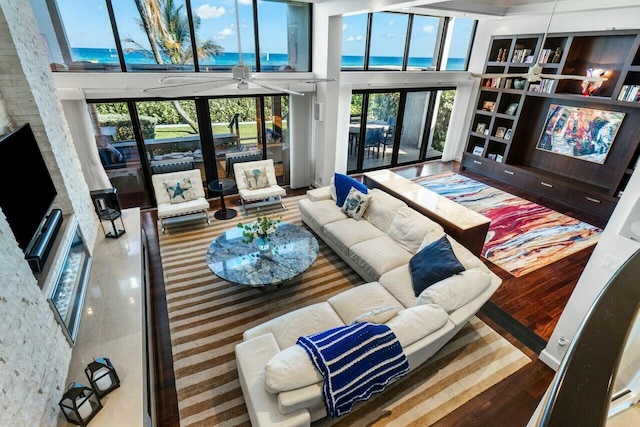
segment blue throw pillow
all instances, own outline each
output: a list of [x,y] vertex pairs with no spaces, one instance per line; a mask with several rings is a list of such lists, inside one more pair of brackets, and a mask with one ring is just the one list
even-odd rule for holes
[[454,253],[449,241],[445,235],[422,249],[411,258],[409,262],[415,296],[418,297],[425,289],[441,280],[448,278],[465,270],[464,266],[459,262]]
[[334,180],[334,184],[336,188],[336,204],[341,207],[342,207],[347,196],[349,192],[352,187],[357,189],[364,194],[368,194],[368,189],[365,185],[353,178],[343,174],[335,173]]

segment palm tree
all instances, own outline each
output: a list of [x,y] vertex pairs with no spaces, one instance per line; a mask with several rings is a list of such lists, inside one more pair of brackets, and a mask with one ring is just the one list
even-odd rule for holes
[[[151,51],[129,37],[123,40],[136,47],[125,49],[129,51],[139,51],[151,56],[159,64],[169,63],[176,64],[185,64],[193,62],[193,50],[191,44],[188,16],[183,11],[183,5],[177,6],[173,0],[135,0],[141,18],[139,23],[147,36],[151,47]],[[203,58],[220,55],[224,51],[222,47],[216,44],[209,39],[198,42],[197,51],[198,58]],[[198,130],[197,122],[189,116],[180,105],[178,101],[172,101],[174,107],[180,116],[197,132]],[[200,18],[193,16],[194,31],[200,26]]]

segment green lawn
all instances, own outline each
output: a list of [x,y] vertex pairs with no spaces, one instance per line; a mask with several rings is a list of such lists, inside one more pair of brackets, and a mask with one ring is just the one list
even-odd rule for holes
[[[191,127],[187,125],[184,126],[168,127],[160,126],[156,126],[155,131],[155,138],[160,139],[167,138],[171,138],[196,135]],[[257,128],[255,123],[240,123],[239,126],[240,137],[244,140],[248,138],[257,139]],[[226,124],[213,124],[213,130],[214,134],[222,134],[229,133],[229,129]],[[267,122],[267,127],[270,127],[270,122]]]

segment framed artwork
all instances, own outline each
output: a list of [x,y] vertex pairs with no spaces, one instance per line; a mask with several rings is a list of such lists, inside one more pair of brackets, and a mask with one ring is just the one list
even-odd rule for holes
[[505,111],[505,114],[514,116],[516,112],[519,104],[517,103],[510,103]]
[[551,104],[536,148],[540,150],[571,157],[600,164],[604,163],[624,118],[626,113],[605,110]]
[[505,137],[506,129],[505,127],[498,127],[496,131],[496,132],[495,136],[498,138],[503,138]]
[[507,129],[506,133],[505,131],[504,139],[511,139],[512,133],[512,129]]
[[479,133],[483,133],[486,127],[486,124],[484,123],[478,123],[476,127],[476,132]]
[[473,150],[473,155],[480,156],[482,156],[484,149],[482,146],[475,146]]
[[482,110],[491,112],[494,110],[495,106],[495,102],[493,101],[484,101],[483,103]]

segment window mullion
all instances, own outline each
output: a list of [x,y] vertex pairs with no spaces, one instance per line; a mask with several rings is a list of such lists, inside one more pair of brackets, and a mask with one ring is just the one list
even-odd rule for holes
[[120,66],[122,72],[127,72],[127,68],[120,38],[116,23],[115,16],[111,0],[105,0],[110,21],[115,40],[116,48],[118,55]]

